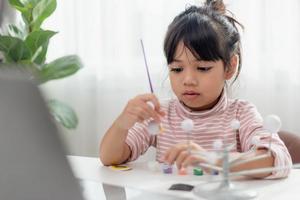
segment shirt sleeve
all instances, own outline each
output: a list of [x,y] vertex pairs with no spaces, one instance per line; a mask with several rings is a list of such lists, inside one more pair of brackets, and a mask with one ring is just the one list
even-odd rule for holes
[[128,162],[136,160],[138,157],[146,152],[150,146],[155,146],[156,144],[156,135],[154,135],[150,134],[147,128],[149,121],[148,121],[141,123],[137,123],[130,129],[129,129],[127,137],[125,142],[129,147],[131,151],[131,154],[128,160],[127,159]]
[[[248,102],[241,102],[241,103],[238,115],[240,122],[239,136],[240,136],[241,147],[243,152],[248,151],[254,146],[252,142],[254,136],[260,139],[256,147],[261,148],[269,149],[274,157],[274,166],[278,170],[274,170],[270,176],[266,177],[267,179],[271,179],[287,177],[290,172],[291,167],[292,163],[291,157],[288,150],[283,142],[279,137],[277,133],[272,134],[267,130],[263,126],[263,120],[261,116],[254,105]],[[269,144],[271,140],[271,145]]]

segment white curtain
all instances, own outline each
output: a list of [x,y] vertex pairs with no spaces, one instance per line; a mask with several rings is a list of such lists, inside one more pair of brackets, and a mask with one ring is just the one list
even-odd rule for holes
[[[59,32],[50,43],[48,61],[67,54],[79,54],[85,66],[75,75],[64,80],[54,81],[46,84],[44,88],[48,96],[57,98],[70,104],[77,112],[80,122],[76,131],[66,131],[62,134],[69,148],[69,154],[97,156],[100,139],[126,104],[129,99],[140,93],[149,93],[149,87],[139,39],[143,39],[153,84],[155,92],[160,99],[171,98],[172,94],[167,78],[166,63],[162,49],[163,39],[168,25],[174,17],[188,5],[198,4],[202,1],[166,0],[133,0],[129,1],[115,0],[59,0],[56,12],[47,21],[45,27]],[[300,0],[224,0],[228,7],[245,27],[242,35],[243,49],[243,67],[241,76],[233,88],[233,96],[247,99],[256,104],[263,116],[273,113],[279,115],[283,124],[283,129],[295,132],[300,134],[300,125],[298,118],[300,111],[300,96],[298,92],[300,88],[300,46]]]

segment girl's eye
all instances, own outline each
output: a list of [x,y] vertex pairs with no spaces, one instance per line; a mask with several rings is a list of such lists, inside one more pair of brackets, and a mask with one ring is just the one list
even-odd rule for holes
[[170,70],[172,72],[178,73],[184,70],[183,69],[182,67],[171,67]]
[[208,72],[212,67],[197,67],[197,70],[204,72]]

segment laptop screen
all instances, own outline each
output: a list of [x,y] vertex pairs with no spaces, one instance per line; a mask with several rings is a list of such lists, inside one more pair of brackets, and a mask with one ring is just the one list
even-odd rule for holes
[[3,73],[1,71],[0,76],[0,199],[11,200],[56,200],[83,200],[79,187],[71,171],[59,139],[58,131],[49,113],[44,100],[39,91],[38,87],[19,74],[16,77],[14,73],[7,72]]

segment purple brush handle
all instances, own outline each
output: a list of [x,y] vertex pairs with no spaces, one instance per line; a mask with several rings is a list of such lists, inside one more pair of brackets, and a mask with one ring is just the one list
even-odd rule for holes
[[141,45],[143,53],[145,65],[146,67],[147,74],[150,87],[151,93],[154,93],[151,80],[149,72],[149,68],[147,63],[145,51],[142,39],[139,41],[141,41]]

